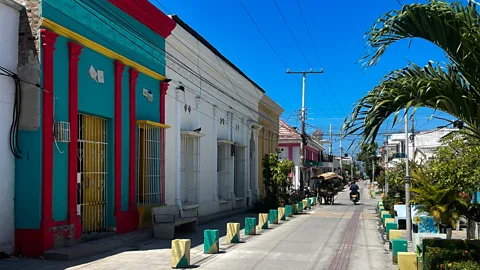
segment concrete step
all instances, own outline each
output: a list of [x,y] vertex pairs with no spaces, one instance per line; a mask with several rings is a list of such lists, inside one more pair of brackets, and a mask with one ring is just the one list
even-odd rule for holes
[[116,235],[94,241],[90,241],[63,248],[55,249],[44,252],[44,258],[49,260],[64,261],[69,261],[91,256],[110,251],[120,248],[136,244],[153,238],[153,234],[152,229],[146,229],[120,235]]

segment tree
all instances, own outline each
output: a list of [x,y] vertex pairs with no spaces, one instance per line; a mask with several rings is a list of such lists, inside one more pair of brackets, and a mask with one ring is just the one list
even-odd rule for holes
[[401,10],[392,10],[381,17],[367,33],[367,44],[370,48],[362,60],[366,68],[376,65],[388,47],[399,40],[418,38],[432,42],[444,51],[450,62],[445,64],[430,62],[422,68],[412,62],[404,68],[390,72],[364,97],[358,101],[350,117],[346,119],[343,129],[345,136],[363,130],[362,141],[369,143],[374,141],[380,128],[387,118],[394,114],[393,126],[399,122],[398,114],[405,108],[429,107],[451,114],[467,124],[466,129],[470,131],[469,135],[480,139],[480,119],[476,119],[480,112],[480,16],[473,1],[469,1],[467,5],[455,2],[436,1],[432,0],[425,4],[416,4],[404,5]]
[[382,168],[379,164],[379,159],[377,156],[378,143],[374,142],[370,144],[364,143],[363,142],[360,146],[360,152],[357,156],[357,160],[363,162],[364,162],[364,167],[366,171],[365,173],[366,173],[369,178],[369,179],[373,179],[373,166],[375,166],[375,177],[379,176],[381,172]]

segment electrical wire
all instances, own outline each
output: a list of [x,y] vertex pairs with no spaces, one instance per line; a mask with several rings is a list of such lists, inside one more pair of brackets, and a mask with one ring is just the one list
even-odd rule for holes
[[[175,58],[174,56],[172,60],[172,56],[160,48],[156,47],[153,49],[159,49],[163,51],[166,58],[168,58],[173,62],[177,61],[179,66],[183,66],[187,71],[196,77],[200,79],[219,91],[223,94],[235,101],[239,103],[244,105],[247,109],[252,110],[258,113],[258,110],[253,109],[249,106],[243,103],[234,97],[233,97],[211,82],[201,77],[197,74],[189,67],[184,63]],[[198,85],[182,74],[166,64],[163,60],[152,55],[152,57],[156,59],[161,63],[172,71],[176,73],[180,76],[194,85],[198,87]],[[77,4],[82,5],[82,2],[90,8],[86,10],[107,25],[112,26],[89,9],[97,10],[89,4],[83,2],[83,0],[80,4],[78,0],[74,0]],[[147,53],[151,55],[151,52],[146,51],[146,50],[137,44],[132,40],[119,31],[112,27],[112,29],[124,37],[128,40],[132,42],[132,44],[136,46]],[[230,106],[228,104],[221,100],[217,97],[207,91],[204,91],[208,94],[213,98],[226,105],[226,106]],[[242,115],[248,119],[250,117],[235,109],[234,110],[238,113]],[[106,39],[102,36],[98,36],[101,38],[110,43],[110,41]],[[62,11],[54,7],[59,12],[63,13]],[[149,39],[145,37],[146,41]],[[105,12],[109,12],[107,11],[104,9]],[[77,21],[79,24],[81,23]],[[268,116],[267,119],[272,120],[268,118]],[[122,52],[126,53],[125,51]]]
[[21,115],[21,104],[22,100],[21,91],[22,91],[21,87],[20,80],[16,73],[13,72],[2,66],[0,66],[0,75],[12,78],[14,80],[15,88],[14,103],[12,115],[12,122],[10,127],[9,136],[9,143],[10,149],[15,158],[19,159],[23,158],[21,156],[22,152],[18,144],[18,140],[19,122]]

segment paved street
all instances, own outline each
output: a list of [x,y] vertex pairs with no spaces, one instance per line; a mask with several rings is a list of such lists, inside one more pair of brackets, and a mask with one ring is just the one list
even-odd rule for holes
[[[363,189],[361,204],[356,206],[348,200],[348,192],[340,193],[334,206],[320,206],[307,213],[297,216],[270,229],[258,231],[258,235],[245,237],[242,232],[243,243],[232,245],[226,245],[224,236],[220,240],[222,253],[214,255],[204,255],[202,241],[203,229],[210,228],[219,228],[232,219],[217,222],[200,226],[199,231],[193,237],[180,234],[176,236],[192,238],[191,264],[201,269],[354,269],[396,269],[391,262],[391,254],[386,250],[378,231],[378,225],[374,207],[375,200],[367,199],[367,190]],[[23,259],[11,259],[0,261],[0,269],[153,269],[170,269],[170,256],[169,241],[163,241],[151,240],[132,247],[117,250],[108,254],[101,254],[93,258],[70,262],[57,262],[41,260]],[[232,220],[237,221],[243,220],[245,216],[238,216]],[[225,235],[225,231],[221,229],[221,235]]]

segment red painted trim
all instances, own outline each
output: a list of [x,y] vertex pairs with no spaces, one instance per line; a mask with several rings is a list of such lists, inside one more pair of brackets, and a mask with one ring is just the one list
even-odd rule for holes
[[166,38],[170,35],[174,28],[175,28],[176,24],[171,18],[166,15],[151,3],[147,0],[107,0],[111,3],[132,17],[163,37]]
[[42,94],[42,106],[43,110],[42,119],[42,201],[42,216],[41,227],[44,235],[43,250],[47,250],[53,248],[54,244],[53,233],[48,229],[54,225],[52,204],[53,194],[53,143],[54,139],[53,130],[54,121],[53,117],[54,111],[54,57],[55,43],[58,35],[46,29],[41,29],[42,45],[43,89],[45,90]]
[[[169,84],[165,82],[161,82],[160,85],[160,93],[161,91],[160,100],[160,122],[165,125],[166,113],[166,104],[165,100]],[[162,160],[161,167],[161,179],[162,197],[161,199],[163,204],[165,201],[165,144],[164,144],[162,148],[161,155],[162,155],[161,160]],[[161,134],[163,143],[164,142],[165,142],[166,134],[165,129],[162,129]]]
[[293,161],[293,146],[288,146],[289,151],[288,154],[288,159],[292,161]]
[[129,102],[130,117],[129,132],[130,141],[129,144],[129,192],[129,212],[136,208],[136,202],[135,198],[136,190],[136,175],[137,177],[136,168],[136,153],[137,155],[136,148],[136,91],[136,83],[139,73],[136,69],[130,68],[129,71],[129,95],[130,93]]
[[73,224],[75,229],[74,238],[77,239],[81,237],[82,233],[82,229],[80,219],[77,213],[77,160],[78,148],[77,144],[78,136],[78,64],[83,47],[77,43],[73,42],[68,42],[69,58],[69,111],[70,133],[70,137],[68,161],[68,223]]
[[278,147],[300,147],[300,143],[279,143]]
[[[122,167],[121,161],[122,163],[122,77],[125,65],[121,62],[116,60],[114,62],[114,192],[114,203],[115,215],[118,219],[119,214],[121,211],[121,195],[122,173],[121,171]],[[119,225],[119,221],[117,218],[117,228]]]

